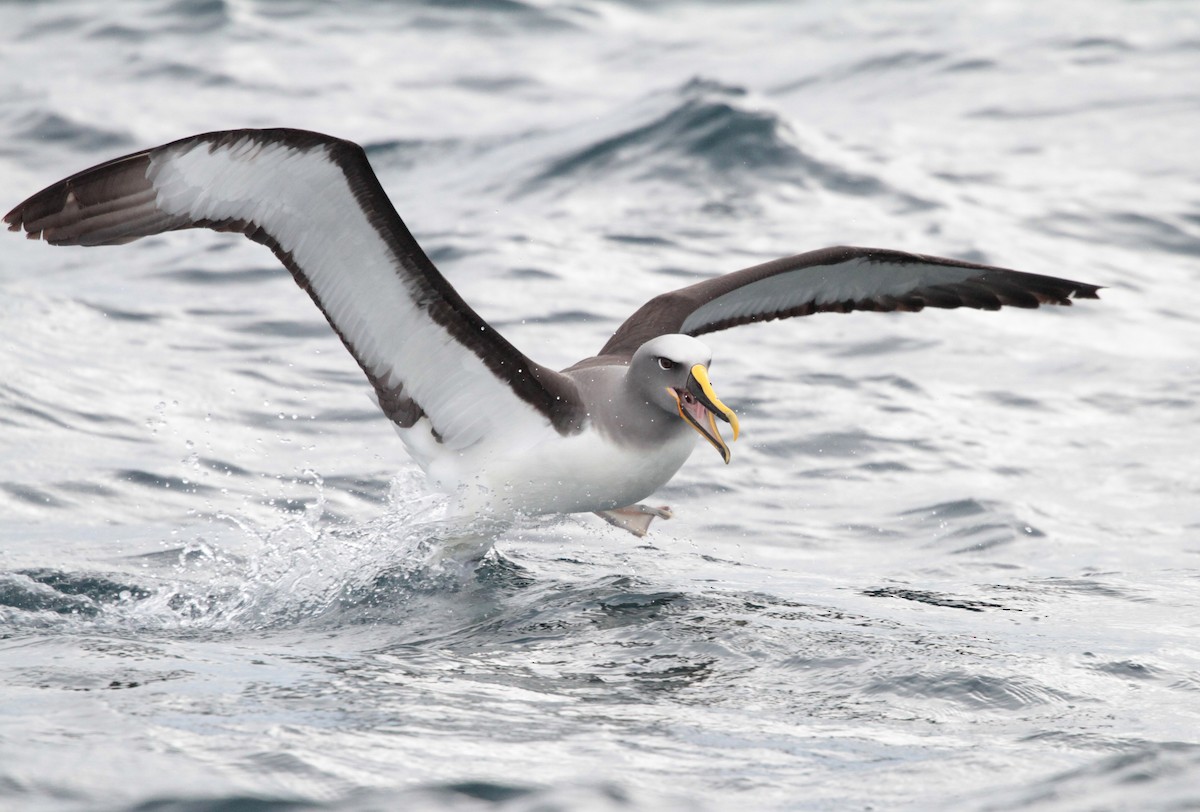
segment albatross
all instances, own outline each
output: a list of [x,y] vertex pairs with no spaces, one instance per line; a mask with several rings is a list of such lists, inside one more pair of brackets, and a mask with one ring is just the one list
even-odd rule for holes
[[696,337],[739,325],[828,312],[921,310],[926,307],[991,309],[1071,304],[1072,298],[1097,298],[1097,286],[1059,278],[894,250],[842,246],[801,253],[705,280],[652,298],[621,324],[596,355],[557,372],[526,356],[472,309],[431,262],[390,202],[360,145],[320,133],[282,128],[203,133],[111,160],[54,183],[17,206],[4,217],[11,230],[57,245],[114,245],[173,230],[199,228],[240,233],[269,248],[316,304],[365,374],[384,415],[394,423],[403,444],[434,485],[456,496],[458,508],[469,514],[501,515],[592,512],[640,537],[654,518],[670,518],[669,509],[639,503],[675,475],[699,443],[711,445],[727,464],[732,455],[719,423],[737,440],[739,418],[717,395],[708,374],[713,353]]

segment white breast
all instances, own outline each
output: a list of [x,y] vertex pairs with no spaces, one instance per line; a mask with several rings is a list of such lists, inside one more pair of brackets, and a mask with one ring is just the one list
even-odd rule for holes
[[696,446],[697,436],[693,431],[680,432],[652,450],[612,442],[590,427],[579,434],[563,437],[547,425],[542,431],[498,438],[461,453],[438,446],[429,434],[424,420],[410,429],[400,431],[401,437],[436,486],[459,497],[461,510],[488,514],[582,512],[615,509],[639,502],[668,481],[682,466]]

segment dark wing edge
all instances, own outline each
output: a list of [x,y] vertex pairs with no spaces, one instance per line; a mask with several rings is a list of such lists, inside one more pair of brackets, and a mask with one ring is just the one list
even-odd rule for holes
[[600,351],[599,356],[629,356],[646,341],[663,334],[682,333],[697,336],[744,324],[829,312],[919,312],[926,307],[995,310],[1005,306],[1035,308],[1044,304],[1070,305],[1073,298],[1097,298],[1102,287],[1070,280],[951,259],[887,249],[836,246],[778,259],[662,294],[648,301],[622,324]]
[[244,129],[204,133],[110,160],[75,174],[40,191],[12,209],[3,219],[12,231],[25,231],[28,239],[43,239],[54,245],[114,245],[173,230],[197,228],[240,233],[270,249],[313,300],[375,388],[382,409],[388,417],[403,427],[411,426],[423,413],[400,386],[391,386],[375,371],[335,322],[305,273],[287,248],[251,218],[198,219],[162,211],[155,206],[157,191],[148,174],[153,160],[172,151],[206,144],[210,152],[248,140],[261,144],[281,144],[303,151],[323,147],[345,175],[351,192],[369,221],[399,262],[398,277],[429,316],[482,361],[491,372],[510,386],[517,396],[546,417],[561,435],[579,431],[582,407],[577,390],[569,378],[530,360],[474,311],[434,266],[395,210],[370,165],[365,150],[356,143],[309,131],[278,128],[261,130]]
[[518,396],[545,416],[561,435],[575,433],[582,429],[583,406],[575,384],[567,377],[533,361],[513,345],[471,308],[428,258],[395,209],[370,165],[365,150],[356,143],[337,139],[333,155],[346,173],[352,191],[369,220],[405,266],[417,270],[409,279],[420,288],[420,297],[414,291],[414,298],[425,302],[426,312],[458,341],[469,348],[498,378],[507,382]]

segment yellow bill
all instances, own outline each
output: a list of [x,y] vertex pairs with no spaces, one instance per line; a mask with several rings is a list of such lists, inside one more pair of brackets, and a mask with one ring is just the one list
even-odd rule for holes
[[680,390],[669,388],[669,393],[677,400],[680,416],[687,422],[719,451],[727,464],[731,458],[731,452],[721,436],[715,420],[719,418],[733,426],[733,440],[737,439],[740,429],[736,414],[721,402],[713,389],[704,366],[698,364],[693,366],[684,388]]

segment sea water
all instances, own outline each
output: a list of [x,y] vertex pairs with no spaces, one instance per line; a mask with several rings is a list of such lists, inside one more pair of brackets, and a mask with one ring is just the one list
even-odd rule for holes
[[107,249],[56,249],[0,233],[0,808],[16,810],[515,810],[1178,809],[1200,807],[1200,465],[1197,452],[1200,243],[1200,18],[1191,4],[1163,2],[607,2],[81,2],[0,4],[0,212],[71,171],[202,130],[284,126],[314,129],[361,142],[402,218],[465,299],[530,357],[559,368],[597,351],[621,320],[654,294],[786,254],[840,243],[896,247],[1104,284],[1101,301],[1030,311],[825,315],[710,334],[715,387],[744,427],[728,467],[705,445],[651,501],[675,512],[641,541],[584,514],[487,529],[495,548],[475,571],[438,563],[446,512],[369,398],[369,386],[314,307],[265,249],[233,236],[186,231]]

